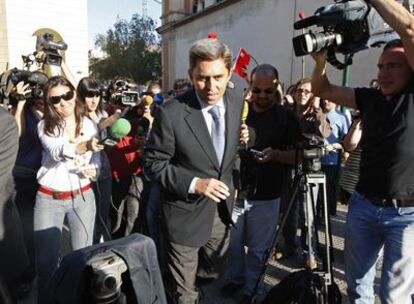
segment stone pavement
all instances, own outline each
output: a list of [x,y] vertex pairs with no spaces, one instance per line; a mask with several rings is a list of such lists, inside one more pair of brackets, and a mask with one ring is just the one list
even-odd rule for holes
[[[339,204],[337,215],[331,217],[331,221],[333,240],[334,255],[333,272],[334,279],[340,289],[342,297],[342,303],[347,304],[349,303],[346,293],[346,284],[344,274],[344,258],[343,254],[344,244],[344,232],[347,209],[347,206]],[[303,260],[296,257],[277,261],[272,261],[266,272],[266,275],[264,281],[266,290],[268,290],[287,275],[292,272],[303,269]],[[220,289],[225,283],[225,279],[221,279],[204,289],[204,296],[202,304],[235,304],[239,303],[243,293],[240,291],[236,293],[232,299],[224,298],[220,296]],[[375,284],[378,292],[379,276],[378,272]],[[319,238],[320,240],[324,239],[323,234],[319,232]],[[378,263],[378,270],[381,267],[381,263]],[[376,299],[376,303],[379,303],[379,299]]]
[[[339,204],[338,207],[338,212],[336,216],[331,217],[334,253],[333,273],[335,282],[338,284],[342,295],[342,303],[347,304],[349,303],[346,293],[346,285],[344,275],[344,260],[343,256],[344,240],[344,230],[347,210],[347,206]],[[264,280],[266,290],[268,290],[275,285],[289,273],[302,269],[303,261],[298,258],[291,258],[278,261],[272,261],[266,272],[266,275]],[[225,283],[225,279],[220,279],[209,286],[203,289],[203,300],[200,304],[238,304],[242,296],[241,292],[236,293],[233,298],[224,298],[220,296],[220,289]],[[34,290],[28,299],[19,302],[19,304],[36,304],[36,293]],[[377,273],[376,283],[376,293],[378,293],[379,273]],[[323,240],[323,234],[319,232],[319,239]],[[381,266],[381,263],[378,263],[378,270]],[[379,303],[378,298],[375,303]],[[65,241],[62,242],[67,244]]]

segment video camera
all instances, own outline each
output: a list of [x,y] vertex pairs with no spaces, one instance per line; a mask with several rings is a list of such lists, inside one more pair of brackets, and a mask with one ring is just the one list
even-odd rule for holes
[[43,51],[45,55],[42,59],[42,62],[47,65],[58,66],[60,67],[62,62],[62,57],[57,50],[66,50],[68,45],[62,40],[56,42],[52,39],[54,39],[54,35],[50,33],[46,33],[37,37],[36,46],[36,52]]
[[112,96],[115,100],[116,103],[121,103],[124,105],[128,106],[132,106],[132,107],[140,103],[140,99],[139,95],[140,95],[137,89],[137,85],[136,85],[125,80],[119,79],[112,84]]
[[[293,38],[293,45],[296,56],[302,56],[319,51],[323,49],[328,49],[328,55],[327,59],[330,64],[339,69],[343,69],[348,65],[352,64],[352,56],[359,51],[373,47],[378,47],[400,37],[387,24],[371,5],[362,0],[341,0],[317,9],[314,15],[294,23],[295,30],[304,29],[313,26],[323,27],[323,32],[309,32]],[[336,51],[345,55],[345,62],[340,62],[336,57]],[[394,0],[403,4],[403,0]],[[407,8],[411,11],[411,7]]]
[[303,134],[304,139],[300,145],[300,149],[302,152],[303,163],[302,164],[303,171],[306,173],[316,172],[320,172],[322,167],[321,162],[323,156],[325,156],[324,141],[322,137],[317,136],[313,134]]
[[[48,77],[43,73],[39,71],[31,72],[32,71],[20,70],[15,68],[0,74],[0,102],[6,105],[16,106],[19,100],[25,99],[29,102],[36,99],[43,99],[43,88],[47,81],[48,81]],[[26,84],[29,84],[30,92],[23,96],[16,94],[16,85],[22,81]]]

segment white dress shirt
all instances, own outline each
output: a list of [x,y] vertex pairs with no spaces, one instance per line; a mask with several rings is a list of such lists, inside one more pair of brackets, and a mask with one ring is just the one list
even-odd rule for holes
[[[200,104],[203,116],[207,126],[210,135],[211,137],[212,126],[213,120],[212,116],[209,112],[209,110],[215,106],[218,106],[220,115],[220,120],[221,118],[224,123],[225,121],[225,113],[226,111],[223,99],[222,97],[215,105],[209,105],[205,103],[197,96],[198,101]],[[198,179],[198,177],[194,177],[190,185],[188,192],[190,194],[194,194],[195,192],[195,185]],[[224,133],[225,131],[225,125],[227,124],[223,123],[224,129]]]

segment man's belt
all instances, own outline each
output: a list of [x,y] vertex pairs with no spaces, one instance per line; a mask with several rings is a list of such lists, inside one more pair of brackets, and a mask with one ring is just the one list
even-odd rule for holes
[[60,200],[73,198],[82,193],[87,191],[87,190],[91,189],[91,184],[89,184],[81,188],[71,191],[55,191],[46,187],[42,186],[39,187],[39,191],[47,195],[51,196],[55,199],[60,199]]
[[376,206],[381,207],[392,207],[397,208],[410,207],[414,207],[414,200],[398,199],[392,199],[373,197],[366,197],[366,199]]

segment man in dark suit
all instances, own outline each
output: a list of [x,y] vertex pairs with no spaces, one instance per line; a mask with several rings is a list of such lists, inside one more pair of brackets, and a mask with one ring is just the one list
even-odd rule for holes
[[12,200],[12,196],[14,188],[12,174],[12,170],[14,166],[17,154],[19,137],[17,125],[13,117],[10,115],[0,105],[0,257],[0,303],[13,303],[10,297],[9,289],[18,277],[27,266],[28,260],[24,244],[21,223],[17,210]]
[[195,284],[196,277],[207,278],[217,278],[222,272],[229,241],[229,228],[234,195],[233,174],[237,149],[241,138],[247,141],[248,133],[241,129],[241,118],[243,99],[230,90],[226,90],[231,75],[232,59],[232,52],[227,46],[215,39],[203,39],[196,42],[191,48],[189,53],[190,61],[189,76],[192,82],[194,89],[168,102],[157,111],[146,149],[146,168],[151,177],[161,185],[163,219],[166,235],[166,251],[169,281],[166,286],[170,296],[178,303],[197,303],[198,294]]

